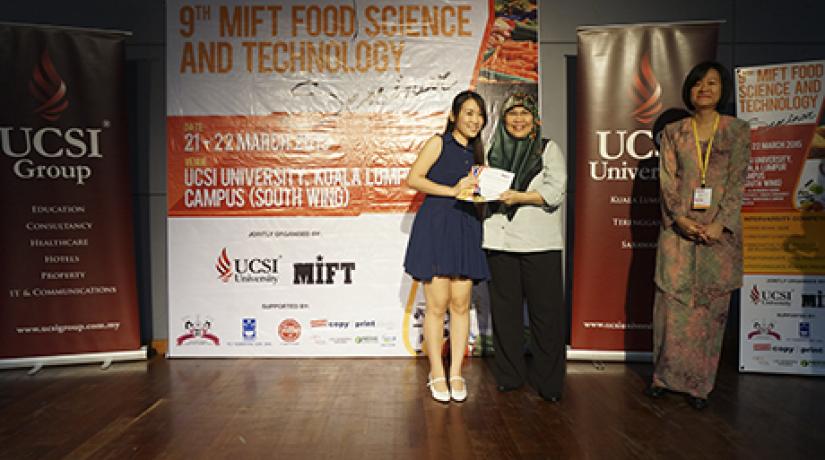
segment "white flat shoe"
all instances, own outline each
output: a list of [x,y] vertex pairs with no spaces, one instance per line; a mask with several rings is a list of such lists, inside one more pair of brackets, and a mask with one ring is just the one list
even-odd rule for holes
[[[458,402],[463,402],[467,397],[466,381],[463,377],[457,376],[449,378],[450,384],[450,395],[452,399]],[[457,391],[452,384],[453,381],[461,381],[463,389]]]
[[440,402],[449,402],[451,397],[450,391],[439,391],[435,389],[435,384],[443,381],[446,385],[446,380],[444,377],[432,378],[430,377],[428,380],[427,386],[430,390],[433,399]]

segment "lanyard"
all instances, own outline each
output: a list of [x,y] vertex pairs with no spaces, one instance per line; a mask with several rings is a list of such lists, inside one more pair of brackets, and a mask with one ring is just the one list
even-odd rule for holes
[[720,118],[720,117],[717,113],[713,127],[713,133],[708,142],[706,152],[703,159],[701,150],[698,132],[695,118],[691,119],[699,165],[701,176],[701,186],[705,188],[706,180],[706,176],[713,140],[716,134]]

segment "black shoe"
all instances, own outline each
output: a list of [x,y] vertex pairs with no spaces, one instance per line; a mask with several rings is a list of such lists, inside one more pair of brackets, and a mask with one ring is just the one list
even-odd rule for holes
[[561,395],[559,394],[551,394],[547,395],[540,393],[539,394],[545,401],[553,403],[558,403],[561,399]]
[[696,410],[701,410],[705,409],[708,405],[708,400],[704,398],[697,397],[688,395],[687,397],[687,401],[690,406]]
[[644,394],[652,398],[661,398],[666,394],[667,390],[665,387],[657,386],[652,384],[644,390]]
[[500,392],[508,392],[517,390],[522,387],[521,386],[521,385],[516,386],[504,385],[498,385],[496,389]]

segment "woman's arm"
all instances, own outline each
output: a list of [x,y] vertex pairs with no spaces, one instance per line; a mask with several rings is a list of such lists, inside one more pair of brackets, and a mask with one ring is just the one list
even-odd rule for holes
[[750,129],[746,123],[741,123],[736,120],[730,126],[733,142],[727,180],[725,187],[725,192],[719,203],[719,210],[714,220],[730,231],[735,233],[739,231],[741,226],[740,216],[745,182],[750,159],[751,144]]
[[741,230],[741,210],[744,188],[750,157],[751,140],[749,127],[746,123],[735,120],[728,126],[731,131],[732,143],[731,158],[729,162],[727,178],[725,185],[725,191],[719,202],[719,210],[712,223],[705,227],[706,240],[710,242],[720,239],[724,229],[737,235]]
[[664,129],[662,138],[660,152],[660,166],[659,170],[662,211],[662,223],[665,228],[676,226],[682,233],[690,238],[699,238],[702,228],[696,221],[687,217],[688,205],[684,197],[679,194],[680,180],[678,173],[679,165],[676,148],[669,129]]
[[443,142],[442,138],[436,135],[427,140],[422,148],[407,177],[407,185],[417,191],[431,195],[452,197],[456,197],[460,191],[466,188],[471,188],[475,186],[475,178],[469,174],[451,187],[433,182],[425,177],[430,169],[440,156]]

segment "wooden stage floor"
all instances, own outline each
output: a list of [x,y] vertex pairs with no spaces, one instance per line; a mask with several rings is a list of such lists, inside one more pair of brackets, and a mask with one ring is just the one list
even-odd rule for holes
[[710,407],[701,413],[691,409],[678,394],[654,402],[641,394],[651,371],[651,365],[569,362],[564,399],[556,404],[543,401],[529,388],[498,394],[486,359],[474,358],[464,367],[470,393],[468,401],[444,405],[431,400],[424,384],[427,372],[425,359],[166,359],[157,356],[144,363],[117,363],[104,372],[95,366],[52,367],[31,376],[24,370],[0,371],[0,459],[84,458],[277,459],[329,458],[354,459],[570,458],[575,459],[822,458],[825,449],[825,382],[821,378],[739,374],[730,359],[724,361]]

